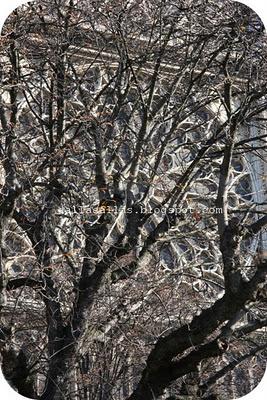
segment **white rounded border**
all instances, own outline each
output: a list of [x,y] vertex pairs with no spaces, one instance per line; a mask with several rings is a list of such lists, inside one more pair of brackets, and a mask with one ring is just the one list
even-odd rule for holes
[[[21,0],[4,0],[0,7],[0,30],[1,30],[7,17],[18,7],[25,3],[29,1]],[[262,380],[258,386],[250,393],[243,397],[239,400],[266,400],[267,394],[267,368],[264,375]],[[242,2],[251,8],[259,15],[263,22],[267,31],[267,4],[266,0],[242,0]],[[13,390],[9,385],[5,379],[0,368],[0,394],[2,398],[10,400],[22,400],[26,398],[20,395]]]

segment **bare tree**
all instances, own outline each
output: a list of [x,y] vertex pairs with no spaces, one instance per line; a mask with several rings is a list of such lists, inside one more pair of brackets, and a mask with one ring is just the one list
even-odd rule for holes
[[266,213],[266,167],[264,161],[266,150],[266,40],[262,24],[257,15],[241,4],[224,1],[103,1],[45,0],[27,4],[14,11],[5,24],[1,38],[1,91],[0,108],[1,132],[1,201],[0,208],[1,322],[0,339],[3,370],[11,385],[23,395],[44,400],[61,399],[137,400],[162,399],[206,399],[242,396],[254,388],[264,372],[266,349]]

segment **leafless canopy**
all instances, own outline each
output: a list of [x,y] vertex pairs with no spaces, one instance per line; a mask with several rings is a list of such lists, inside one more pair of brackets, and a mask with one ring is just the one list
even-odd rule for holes
[[13,12],[3,27],[0,45],[0,121],[1,125],[0,150],[0,343],[3,371],[10,384],[24,396],[46,400],[62,399],[77,400],[227,399],[241,396],[252,390],[261,379],[265,368],[266,344],[266,231],[266,170],[267,49],[264,29],[258,16],[240,3],[216,0],[44,0],[30,2]]

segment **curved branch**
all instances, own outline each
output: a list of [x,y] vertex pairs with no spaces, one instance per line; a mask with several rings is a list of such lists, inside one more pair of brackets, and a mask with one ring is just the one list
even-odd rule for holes
[[9,290],[14,290],[21,287],[25,286],[37,289],[42,287],[42,281],[37,280],[26,277],[27,278],[18,278],[9,280],[7,283],[6,289]]
[[[213,304],[210,308],[203,310],[201,314],[193,318],[190,324],[182,326],[165,337],[159,339],[147,359],[147,365],[143,372],[142,377],[136,389],[128,400],[151,400],[158,396],[173,380],[192,371],[191,367],[204,358],[218,356],[221,350],[217,340],[201,347],[199,351],[191,353],[183,359],[175,363],[171,359],[180,355],[186,350],[191,348],[195,349],[199,345],[224,322],[232,318],[244,306],[247,301],[256,300],[259,288],[265,281],[267,273],[267,262],[261,264],[252,279],[248,282],[241,282],[238,293],[234,294],[231,292],[226,292],[224,296]],[[185,360],[184,364],[182,360]]]

